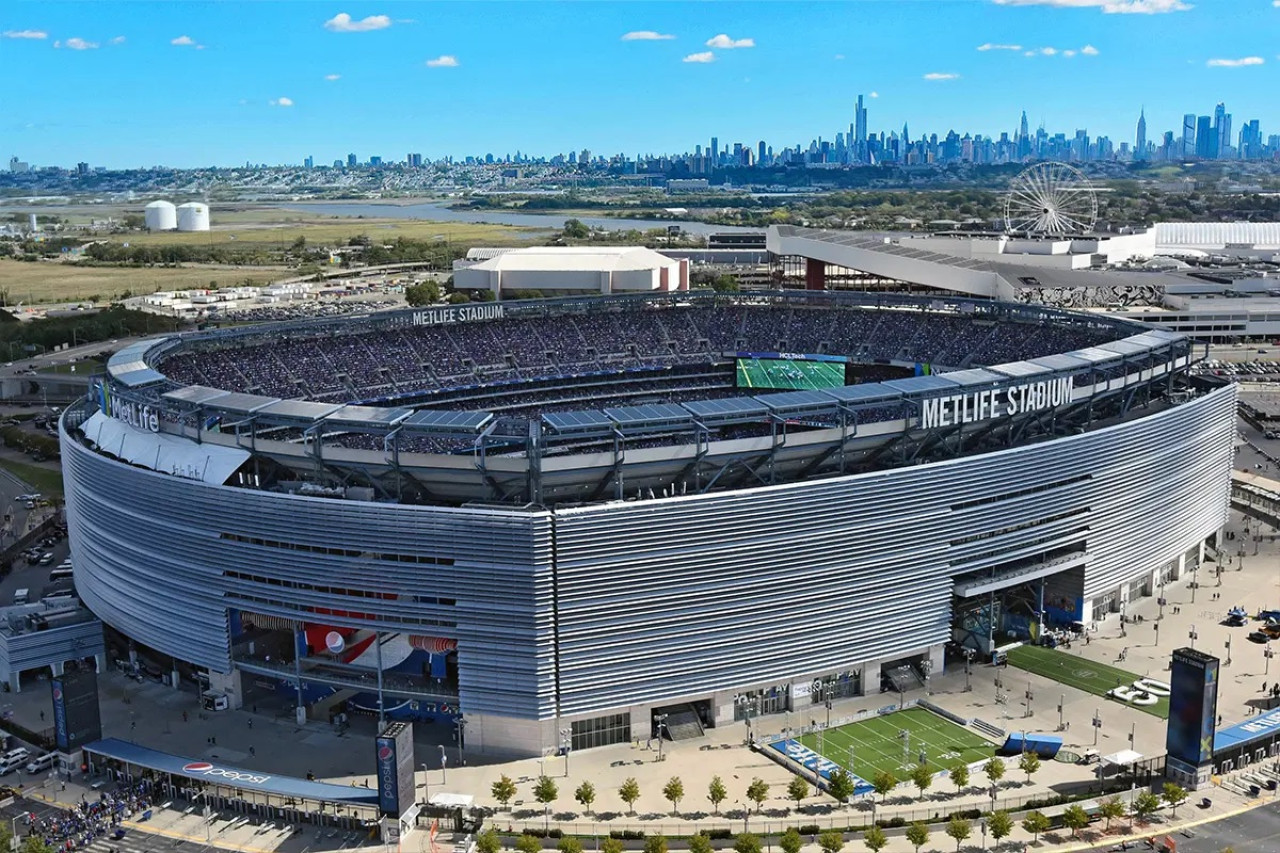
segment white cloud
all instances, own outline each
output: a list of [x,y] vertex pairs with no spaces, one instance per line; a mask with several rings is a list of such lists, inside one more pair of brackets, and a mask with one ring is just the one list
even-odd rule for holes
[[996,44],[987,42],[977,47],[977,50],[985,52],[995,50],[1021,51],[1023,46],[1014,44]]
[[1099,54],[1098,49],[1091,45],[1087,45],[1080,49],[1081,54],[1088,56],[1095,56]]
[[841,61],[845,59],[845,55],[843,54],[835,54],[834,59],[837,61]]
[[1236,59],[1227,59],[1221,58],[1208,60],[1206,64],[1209,67],[1238,67],[1263,65],[1265,61],[1262,57],[1254,56],[1249,56]]
[[42,40],[48,38],[48,32],[37,30],[7,30],[2,32],[3,38],[16,39],[21,39]]
[[64,47],[68,49],[80,51],[86,50],[97,49],[100,45],[95,42],[90,42],[78,37],[71,37],[64,42],[58,41],[54,41],[54,48],[60,48]]
[[342,76],[338,74],[329,74],[325,75],[324,79],[331,82],[339,80]]
[[620,39],[624,41],[647,41],[672,40],[677,37],[671,34],[666,34],[648,30],[632,31],[624,34]]
[[1067,49],[1062,51],[1062,56],[1069,58],[1076,56],[1077,51],[1072,49]]
[[274,99],[269,102],[271,106],[286,107],[290,107],[294,106],[293,100],[287,97],[279,97],[281,98]]
[[324,23],[324,28],[332,32],[344,33],[374,31],[390,27],[392,22],[388,15],[372,15],[360,20],[353,20],[349,14],[344,12],[336,15]]
[[710,51],[696,53],[690,54],[684,57],[682,61],[685,63],[712,63],[715,59],[715,54]]
[[726,34],[721,33],[710,39],[705,43],[707,47],[722,49],[752,48],[756,46],[754,40],[750,38],[733,39]]
[[201,47],[196,41],[189,36],[185,34],[171,40],[171,45],[178,46],[191,46],[199,48]]
[[122,36],[118,36],[110,39],[110,44],[114,45],[118,45],[126,43],[126,37]]
[[1053,56],[1057,54],[1058,50],[1052,47],[1044,47],[1039,50],[1040,55]]
[[923,79],[929,81],[945,81],[957,79],[961,76],[955,73],[932,72],[923,75]]
[[455,56],[449,55],[443,55],[426,61],[426,66],[434,68],[445,67],[458,67],[460,63]]
[[879,95],[877,91],[873,91],[869,93],[869,97],[873,99],[875,99],[879,97]]
[[1017,6],[1048,6],[1060,8],[1099,8],[1106,14],[1159,14],[1190,10],[1193,6],[1183,0],[992,0],[996,5]]

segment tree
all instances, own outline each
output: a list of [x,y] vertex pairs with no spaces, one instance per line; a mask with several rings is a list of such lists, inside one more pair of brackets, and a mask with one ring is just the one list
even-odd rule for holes
[[747,789],[746,794],[748,799],[756,803],[758,813],[763,803],[769,797],[769,785],[763,780],[757,777],[752,779]]
[[1018,766],[1020,770],[1026,774],[1028,783],[1030,783],[1032,775],[1040,769],[1041,763],[1039,756],[1033,752],[1025,752],[1020,757]]
[[949,771],[950,780],[955,784],[958,793],[962,792],[969,784],[970,780],[970,774],[968,765],[963,762],[957,762]]
[[1106,827],[1109,831],[1112,820],[1123,816],[1126,810],[1124,803],[1117,797],[1112,797],[1102,800],[1099,806],[1099,813],[1106,821]]
[[1089,821],[1089,815],[1079,804],[1070,804],[1063,812],[1061,816],[1064,826],[1071,829],[1073,838],[1077,836],[1079,831],[1088,825]]
[[539,777],[534,786],[534,795],[536,800],[540,803],[544,805],[544,815],[549,809],[549,805],[557,799],[558,795],[558,788],[554,780],[544,775]]
[[1038,843],[1039,834],[1048,830],[1051,825],[1050,819],[1045,815],[1038,811],[1032,811],[1026,815],[1021,824],[1024,831],[1033,833],[1034,841]]
[[738,292],[740,289],[738,278],[729,274],[720,274],[711,283],[711,288],[716,292],[724,293],[731,292]]
[[779,840],[780,847],[784,853],[798,853],[803,846],[804,842],[798,831],[795,827],[789,827]]
[[823,853],[840,853],[844,846],[845,842],[842,833],[834,830],[829,830],[823,832],[818,835],[818,844]]
[[663,797],[673,804],[673,812],[678,815],[678,806],[679,802],[684,796],[684,791],[683,784],[679,777],[671,777],[663,788]]
[[601,841],[600,849],[601,853],[624,853],[624,847],[621,840],[611,837],[607,837]]
[[907,828],[905,835],[907,841],[915,847],[916,853],[918,853],[920,847],[929,841],[929,831],[926,824],[917,822]]
[[576,218],[566,220],[564,224],[563,231],[564,237],[570,239],[588,239],[590,236],[590,230],[586,225]]
[[404,292],[407,305],[414,307],[431,305],[439,301],[441,294],[439,285],[432,281],[428,281],[406,287]]
[[480,853],[500,853],[502,845],[500,837],[494,828],[489,828],[478,836],[476,840],[476,850]]
[[922,799],[925,792],[931,785],[933,779],[933,775],[927,764],[918,764],[911,770],[910,779],[920,792]]
[[798,808],[801,801],[810,795],[810,787],[806,780],[798,775],[794,775],[788,785],[787,792],[788,798],[796,802]]
[[1155,795],[1148,791],[1144,791],[1134,798],[1130,805],[1130,812],[1138,821],[1143,822],[1159,808],[1159,799]]
[[596,796],[596,791],[593,784],[589,781],[583,781],[574,792],[575,800],[584,807],[589,816],[591,813],[591,808]]
[[831,773],[828,784],[828,794],[840,802],[845,803],[855,793],[855,783],[851,774],[841,767]]
[[1172,807],[1172,817],[1176,818],[1176,808],[1188,798],[1188,792],[1184,788],[1172,782],[1166,782],[1163,787],[1161,797],[1166,803]]
[[634,813],[634,803],[640,798],[640,789],[638,783],[633,777],[629,777],[623,782],[618,791],[619,798],[629,806],[629,814]]
[[[879,797],[883,798],[897,786],[898,780],[894,774],[888,771],[881,771],[875,775],[872,781],[872,785],[875,792]],[[875,821],[875,812],[877,804],[877,800],[873,797],[872,801],[873,813],[873,824]]]
[[517,792],[517,787],[515,782],[506,775],[502,775],[499,780],[495,781],[491,788],[491,793],[494,799],[501,804],[504,809],[507,808],[510,802],[515,796]]
[[1004,761],[997,757],[992,757],[983,767],[983,772],[994,787],[1005,775],[1006,767]]
[[762,853],[763,846],[758,836],[748,832],[745,832],[736,836],[733,847],[735,853]]
[[456,305],[471,302],[470,297],[465,293],[459,291],[455,291],[449,294],[446,300],[450,305]]
[[971,836],[971,825],[969,820],[968,820],[957,815],[952,817],[948,823],[946,830],[946,834],[951,838],[957,842],[957,851],[959,851],[961,844]]
[[888,839],[883,831],[877,826],[872,825],[864,834],[863,841],[864,845],[874,853],[879,853],[888,843]]
[[646,837],[643,848],[644,853],[668,853],[668,845],[664,836],[660,835]]
[[522,834],[516,839],[515,847],[518,853],[541,853],[542,849],[541,841],[537,837],[526,834]]
[[688,849],[689,853],[713,853],[713,849],[710,839],[705,833],[700,832],[688,838]]
[[720,776],[715,775],[709,784],[708,791],[708,800],[712,803],[714,812],[718,815],[718,810],[720,803],[726,799],[728,794],[726,786]]
[[1015,823],[1007,811],[1002,810],[993,812],[987,820],[987,828],[995,841],[999,842],[1004,838],[1011,834]]
[[580,840],[573,836],[566,836],[561,839],[557,845],[557,850],[561,853],[583,853],[583,846]]

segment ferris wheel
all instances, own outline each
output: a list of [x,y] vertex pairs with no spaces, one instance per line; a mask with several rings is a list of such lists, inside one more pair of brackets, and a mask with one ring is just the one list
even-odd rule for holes
[[1052,235],[1081,234],[1090,232],[1096,223],[1098,207],[1096,190],[1079,170],[1061,162],[1042,162],[1027,168],[1014,178],[1005,199],[1004,210],[1006,229],[1010,232]]

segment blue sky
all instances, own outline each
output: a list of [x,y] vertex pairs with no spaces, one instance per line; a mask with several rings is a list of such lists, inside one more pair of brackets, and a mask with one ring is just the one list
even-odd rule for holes
[[844,0],[840,2],[472,2],[157,2],[6,0],[0,4],[0,63],[9,84],[0,96],[0,152],[41,164],[71,165],[80,160],[112,167],[229,165],[246,162],[330,162],[352,152],[401,160],[410,150],[430,157],[523,151],[541,155],[585,148],[602,153],[680,152],[717,136],[722,143],[766,141],[776,148],[833,136],[850,123],[855,95],[867,93],[871,130],[910,128],[912,133],[1013,131],[1024,108],[1032,124],[1070,133],[1079,128],[1131,141],[1139,109],[1146,106],[1150,137],[1180,127],[1183,112],[1209,113],[1223,100],[1236,121],[1261,118],[1264,134],[1280,132],[1280,0]]

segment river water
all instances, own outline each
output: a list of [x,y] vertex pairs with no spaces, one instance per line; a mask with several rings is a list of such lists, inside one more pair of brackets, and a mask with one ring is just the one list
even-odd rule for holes
[[754,231],[761,230],[746,227],[716,225],[694,221],[633,219],[583,215],[570,215],[552,212],[545,214],[490,210],[454,210],[449,208],[447,202],[430,202],[404,205],[334,202],[271,204],[267,206],[332,216],[392,219],[402,218],[434,221],[497,224],[538,228],[543,228],[550,232],[560,230],[568,219],[575,218],[590,227],[612,230],[645,230],[677,225],[689,233],[703,236],[713,233]]

